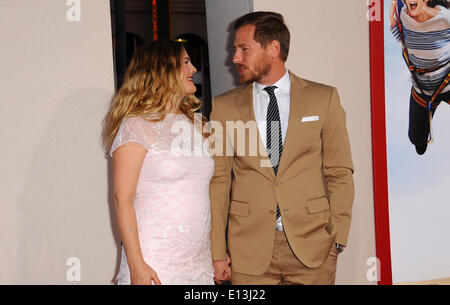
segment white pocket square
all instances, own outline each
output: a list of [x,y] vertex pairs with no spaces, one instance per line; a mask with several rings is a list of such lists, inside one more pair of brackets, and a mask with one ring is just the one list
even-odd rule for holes
[[319,116],[310,116],[306,117],[303,117],[301,121],[302,122],[308,122],[317,121],[319,120]]

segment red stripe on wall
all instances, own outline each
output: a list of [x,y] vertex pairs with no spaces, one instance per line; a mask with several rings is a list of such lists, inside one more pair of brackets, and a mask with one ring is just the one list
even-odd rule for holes
[[385,103],[384,54],[384,16],[383,1],[381,1],[381,21],[369,21],[370,37],[370,68],[371,90],[372,150],[373,164],[374,196],[375,229],[376,235],[376,250],[377,256],[380,261],[380,269],[378,285],[392,285],[392,277],[389,220],[388,195],[387,167],[386,144]]

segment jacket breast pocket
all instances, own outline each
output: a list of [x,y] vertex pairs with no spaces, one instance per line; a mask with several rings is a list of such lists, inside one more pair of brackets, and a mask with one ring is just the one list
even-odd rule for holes
[[311,122],[300,122],[299,125],[300,128],[315,127],[322,125],[320,121],[313,121]]
[[232,200],[230,204],[229,213],[229,214],[241,216],[248,216],[248,212],[249,206],[248,208],[248,203],[239,201]]

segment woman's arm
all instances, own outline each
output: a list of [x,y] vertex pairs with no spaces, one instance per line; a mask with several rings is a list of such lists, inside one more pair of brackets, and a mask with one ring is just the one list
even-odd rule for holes
[[142,254],[139,241],[137,223],[133,202],[140,172],[144,158],[147,150],[141,145],[136,143],[127,143],[116,149],[113,154],[113,192],[116,215],[120,233],[130,269],[131,281],[132,284],[152,284],[152,280],[156,284],[161,284],[155,271],[145,263]]
[[[404,44],[402,38],[402,34],[400,31],[399,23],[398,22],[395,15],[395,11],[397,6],[397,0],[392,0],[391,5],[389,11],[390,20],[391,24],[390,30],[395,39],[399,42],[402,47],[404,47]],[[399,18],[401,17],[399,16],[398,16]]]
[[390,20],[391,24],[391,28],[395,27],[397,23],[396,19],[395,18],[395,10],[397,6],[397,0],[393,0],[391,3],[390,9],[389,12]]

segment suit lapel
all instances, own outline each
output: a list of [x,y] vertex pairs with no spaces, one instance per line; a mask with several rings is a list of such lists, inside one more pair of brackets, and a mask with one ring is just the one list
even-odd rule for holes
[[[256,123],[256,119],[254,114],[253,99],[253,85],[246,85],[243,89],[240,95],[236,99],[236,109],[241,120],[245,123],[251,121]],[[272,167],[265,167],[261,166],[261,160],[267,160],[270,164],[270,160],[266,157],[260,156],[262,157],[255,157],[250,159],[255,160],[254,168],[259,168],[261,173],[269,179],[273,180],[275,177]],[[261,140],[261,136],[258,127],[256,126],[258,141],[258,143],[261,143],[258,151],[262,151],[260,155],[263,153],[268,156],[267,152]],[[248,145],[248,140],[246,137],[246,142]]]
[[278,172],[278,176],[280,176],[287,166],[291,151],[297,138],[300,131],[300,123],[299,121],[302,116],[303,111],[302,109],[302,105],[305,98],[302,92],[302,90],[305,85],[304,81],[298,77],[289,70],[290,76],[290,80],[291,84],[290,91],[290,100],[289,119],[287,132],[285,142],[284,142],[282,155],[280,161]]
[[236,105],[237,105],[236,109],[240,118],[244,123],[251,120],[255,121],[255,118],[253,108],[253,90],[252,85],[248,85],[243,88],[243,89],[241,93],[236,99]]

